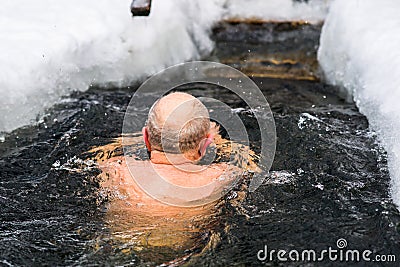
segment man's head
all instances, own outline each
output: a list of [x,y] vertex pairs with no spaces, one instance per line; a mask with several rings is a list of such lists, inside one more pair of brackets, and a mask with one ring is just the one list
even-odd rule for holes
[[190,155],[191,159],[204,154],[206,148],[212,141],[213,136],[210,131],[211,125],[207,108],[196,98],[186,93],[176,92],[163,97],[156,102],[150,110],[146,126],[143,130],[144,138],[149,151],[155,150],[167,153]]

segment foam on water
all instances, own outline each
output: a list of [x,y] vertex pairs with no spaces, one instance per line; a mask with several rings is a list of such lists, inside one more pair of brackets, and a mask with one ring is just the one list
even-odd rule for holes
[[388,153],[390,170],[392,179],[392,194],[396,204],[400,206],[400,80],[400,18],[398,14],[400,7],[400,2],[395,0],[375,1],[337,0],[332,5],[323,27],[318,54],[318,59],[327,79],[330,83],[342,86],[347,91],[349,96],[353,97],[361,112],[366,115],[372,128],[376,131],[381,141]]
[[112,1],[108,0],[60,0],[56,1],[46,0],[35,1],[25,0],[3,0],[0,9],[0,95],[0,131],[8,131],[33,122],[36,116],[73,90],[86,90],[92,85],[110,86],[126,86],[168,66],[190,60],[198,59],[210,52],[213,48],[213,44],[209,37],[209,32],[214,22],[223,18],[234,16],[279,20],[316,20],[324,17],[328,0],[312,1],[310,6],[304,3],[294,3],[290,0],[251,0],[251,2],[234,0],[154,0],[150,17],[132,19],[129,10],[131,0]]

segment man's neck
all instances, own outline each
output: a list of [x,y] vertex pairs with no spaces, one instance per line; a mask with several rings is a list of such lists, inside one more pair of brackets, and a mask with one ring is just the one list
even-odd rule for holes
[[192,164],[196,161],[190,159],[187,155],[181,154],[163,153],[165,152],[157,151],[153,150],[152,152],[151,150],[151,155],[150,159],[152,163],[157,164],[175,165],[186,164]]

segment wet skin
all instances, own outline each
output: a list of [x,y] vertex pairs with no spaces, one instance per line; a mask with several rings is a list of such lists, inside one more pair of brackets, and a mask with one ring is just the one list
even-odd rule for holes
[[[172,184],[179,186],[199,188],[198,194],[192,198],[202,198],[210,195],[225,185],[218,180],[226,170],[228,164],[212,164],[208,166],[197,165],[185,160],[177,164],[176,154],[168,157],[162,152],[153,151],[150,160],[145,161],[128,159],[129,164],[124,156],[116,156],[98,163],[102,173],[102,180],[101,187],[112,197],[107,206],[106,220],[113,234],[118,237],[119,233],[124,233],[126,241],[135,240],[136,251],[144,247],[157,246],[176,248],[189,248],[196,245],[195,239],[207,225],[212,224],[214,216],[217,212],[218,200],[207,204],[193,207],[186,207],[172,206],[161,202],[146,193],[136,181],[132,175],[142,175],[151,180],[150,174],[159,175]],[[170,160],[175,161],[175,165],[171,164]],[[214,185],[208,187],[205,185]]]

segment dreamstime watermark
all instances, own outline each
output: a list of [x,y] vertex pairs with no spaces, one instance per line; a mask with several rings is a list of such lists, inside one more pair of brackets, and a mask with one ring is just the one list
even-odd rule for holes
[[336,247],[330,246],[319,251],[311,249],[299,250],[294,249],[289,251],[281,249],[273,249],[269,250],[267,245],[262,249],[257,252],[257,260],[264,262],[271,262],[277,260],[281,262],[320,262],[325,260],[335,262],[333,261],[348,262],[358,262],[362,261],[369,262],[396,262],[396,256],[393,254],[374,254],[372,250],[367,250],[347,249],[347,240],[343,238],[339,238],[336,243]]
[[[195,187],[185,187],[174,184],[157,172],[150,164],[147,169],[141,173],[132,151],[132,135],[141,131],[146,124],[147,116],[142,115],[148,113],[153,104],[163,96],[181,86],[190,84],[203,83],[209,84],[226,89],[238,96],[247,106],[257,121],[260,134],[261,150],[258,155],[257,171],[252,175],[249,186],[249,191],[254,191],[260,186],[267,175],[272,164],[275,153],[276,141],[276,133],[274,119],[269,104],[256,84],[247,76],[236,69],[220,63],[203,61],[195,61],[176,65],[168,68],[152,76],[141,85],[133,96],[127,108],[124,119],[122,135],[122,144],[128,168],[136,183],[150,196],[166,204],[177,206],[197,206],[209,203],[219,198],[230,190],[226,185],[218,191],[222,184],[217,180],[206,185]],[[230,166],[221,177],[240,177],[243,173],[248,160],[250,144],[247,129],[237,113],[221,99],[211,98],[208,93],[208,97],[197,97],[208,110],[210,120],[215,122],[225,130],[231,143],[230,160],[227,165]],[[187,117],[187,105],[182,104],[173,111],[167,121],[174,122],[182,114]],[[164,147],[169,146],[171,142],[171,133],[161,131],[161,139]],[[204,168],[212,167],[215,158],[207,159],[206,166],[198,171],[204,171]],[[173,142],[179,142],[179,137],[175,136]],[[231,182],[231,188],[236,183]],[[242,154],[239,161],[238,154]]]

